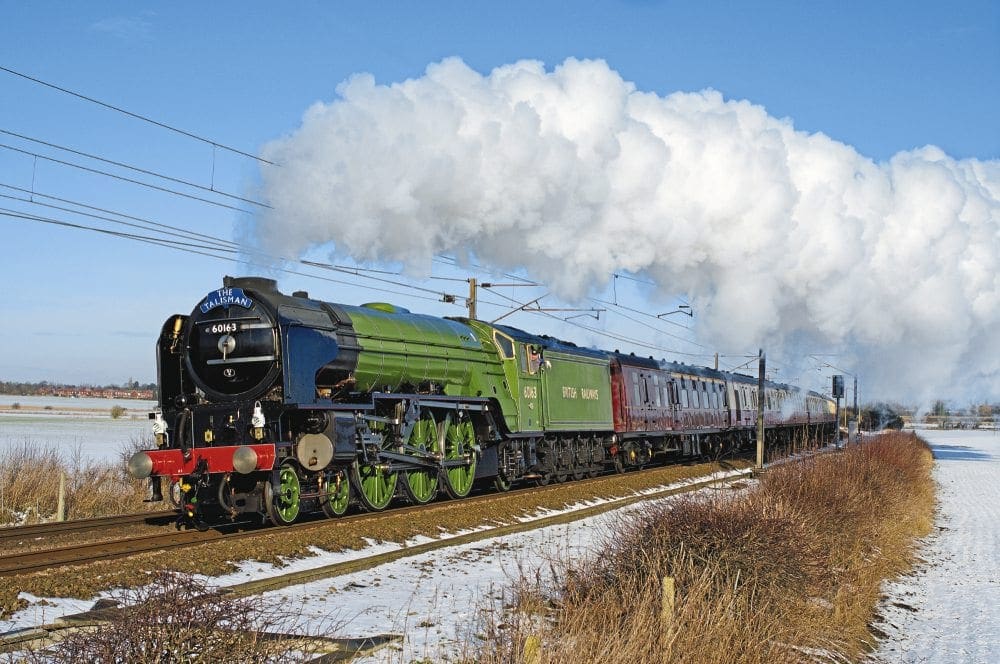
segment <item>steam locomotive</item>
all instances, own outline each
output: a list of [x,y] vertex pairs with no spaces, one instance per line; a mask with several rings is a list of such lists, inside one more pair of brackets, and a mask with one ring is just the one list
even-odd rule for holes
[[151,417],[156,448],[136,453],[128,463],[135,478],[150,478],[153,500],[163,500],[163,479],[169,480],[169,499],[180,509],[180,518],[198,527],[228,519],[255,518],[286,526],[310,510],[337,517],[354,505],[365,510],[380,511],[398,499],[415,505],[429,502],[442,492],[453,498],[465,497],[477,482],[505,491],[516,483],[544,484],[646,465],[658,457],[717,455],[753,444],[759,399],[763,399],[767,442],[828,436],[834,431],[833,404],[826,396],[769,381],[760,395],[755,377],[580,347],[568,342],[478,320],[420,315],[384,302],[352,306],[314,300],[302,291],[282,295],[273,279],[225,277],[224,287],[208,293],[188,315],[172,315],[164,324],[157,345],[159,404]]

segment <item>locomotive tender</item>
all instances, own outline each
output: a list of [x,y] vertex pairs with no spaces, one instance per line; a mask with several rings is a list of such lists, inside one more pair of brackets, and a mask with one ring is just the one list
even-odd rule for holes
[[[455,499],[468,495],[477,479],[504,491],[517,481],[542,484],[644,465],[658,455],[716,455],[751,444],[755,436],[758,382],[749,376],[591,349],[486,321],[418,315],[383,302],[354,306],[318,302],[302,291],[284,296],[270,279],[225,277],[223,288],[210,292],[189,315],[174,315],[165,322],[157,345],[159,408],[151,416],[157,449],[135,453],[128,466],[135,478],[151,478],[153,500],[162,500],[161,478],[170,479],[170,498],[181,510],[181,517],[198,526],[228,518],[256,516],[287,526],[304,511],[321,510],[331,517],[344,514],[352,503],[370,511],[385,509],[395,497],[417,505],[433,500],[441,490]],[[766,383],[764,398],[767,441],[824,436],[834,430],[832,401],[787,385]]]

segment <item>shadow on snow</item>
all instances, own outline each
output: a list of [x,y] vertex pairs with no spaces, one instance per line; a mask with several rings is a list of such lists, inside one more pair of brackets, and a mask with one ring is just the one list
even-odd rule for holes
[[984,461],[994,459],[992,455],[968,446],[954,445],[933,445],[932,448],[933,455],[936,460],[953,460]]

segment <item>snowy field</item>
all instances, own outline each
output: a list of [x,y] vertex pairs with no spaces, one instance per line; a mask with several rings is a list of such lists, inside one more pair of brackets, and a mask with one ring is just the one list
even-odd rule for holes
[[282,602],[301,616],[305,629],[322,633],[334,632],[338,637],[362,637],[388,633],[405,635],[401,645],[388,647],[358,661],[366,664],[423,661],[439,662],[459,659],[470,654],[481,626],[479,612],[483,608],[502,609],[505,590],[523,574],[527,579],[550,578],[552,565],[558,570],[560,561],[578,559],[596,550],[604,539],[608,526],[633,506],[563,525],[456,546],[392,562],[366,571],[290,587],[265,594],[266,604]]
[[[476,611],[482,606],[502,606],[502,591],[522,574],[531,579],[549,574],[550,562],[582,557],[596,549],[606,536],[608,525],[623,517],[624,509],[565,525],[450,548],[384,565],[368,571],[283,589],[266,595],[268,602],[284,600],[298,611],[309,626],[322,632],[334,626],[337,636],[371,636],[386,632],[406,635],[402,648],[386,648],[363,662],[445,661],[464,652],[479,630]],[[884,663],[1000,662],[1000,435],[994,431],[919,431],[934,447],[940,507],[936,533],[926,541],[922,556],[926,562],[916,575],[887,585],[888,600],[882,610],[887,624],[879,626],[890,636],[872,658]]]
[[[363,662],[447,661],[467,652],[480,630],[477,611],[484,606],[501,607],[504,589],[523,575],[530,579],[549,576],[553,562],[583,557],[599,547],[610,526],[631,507],[571,523],[437,550],[356,573],[299,585],[265,594],[265,602],[284,605],[302,618],[300,627],[330,636],[361,637],[388,633],[405,634],[402,645],[385,648]],[[879,663],[1000,662],[1000,434],[992,431],[919,431],[933,445],[940,504],[937,527],[920,552],[924,562],[913,576],[887,584],[881,629],[889,636],[871,658]],[[227,585],[398,548],[399,544],[374,544],[364,551],[319,554],[316,558],[296,561],[287,569],[246,562],[237,573],[211,580],[214,584]],[[0,631],[26,627],[66,613],[88,608],[93,601],[58,600],[33,605],[0,625]]]
[[[78,453],[85,461],[116,462],[120,451],[137,438],[149,438],[151,430],[147,415],[155,406],[155,402],[135,400],[93,399],[5,395],[0,395],[0,451],[22,444],[56,449],[68,459]],[[110,408],[116,405],[126,408],[126,413],[118,419],[111,419]],[[17,410],[10,409],[15,402],[22,407]]]
[[873,656],[874,661],[889,663],[987,663],[1000,661],[1000,436],[997,432],[921,430],[917,432],[932,444],[935,458],[935,477],[938,483],[939,513],[935,531],[926,541],[921,557],[925,561],[914,575],[887,585],[888,598],[883,608],[885,623],[878,626],[890,636]]

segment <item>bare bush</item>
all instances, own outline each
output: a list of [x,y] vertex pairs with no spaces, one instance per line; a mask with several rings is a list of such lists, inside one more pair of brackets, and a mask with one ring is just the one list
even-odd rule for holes
[[19,654],[28,663],[128,662],[138,664],[172,662],[212,663],[217,662],[251,663],[305,661],[315,655],[316,645],[308,635],[290,635],[288,629],[298,627],[294,612],[284,605],[275,606],[258,597],[241,598],[228,595],[222,590],[211,588],[191,576],[161,571],[150,585],[137,590],[122,591],[115,599],[120,608],[106,609],[103,622],[98,629],[77,631],[51,646]]

